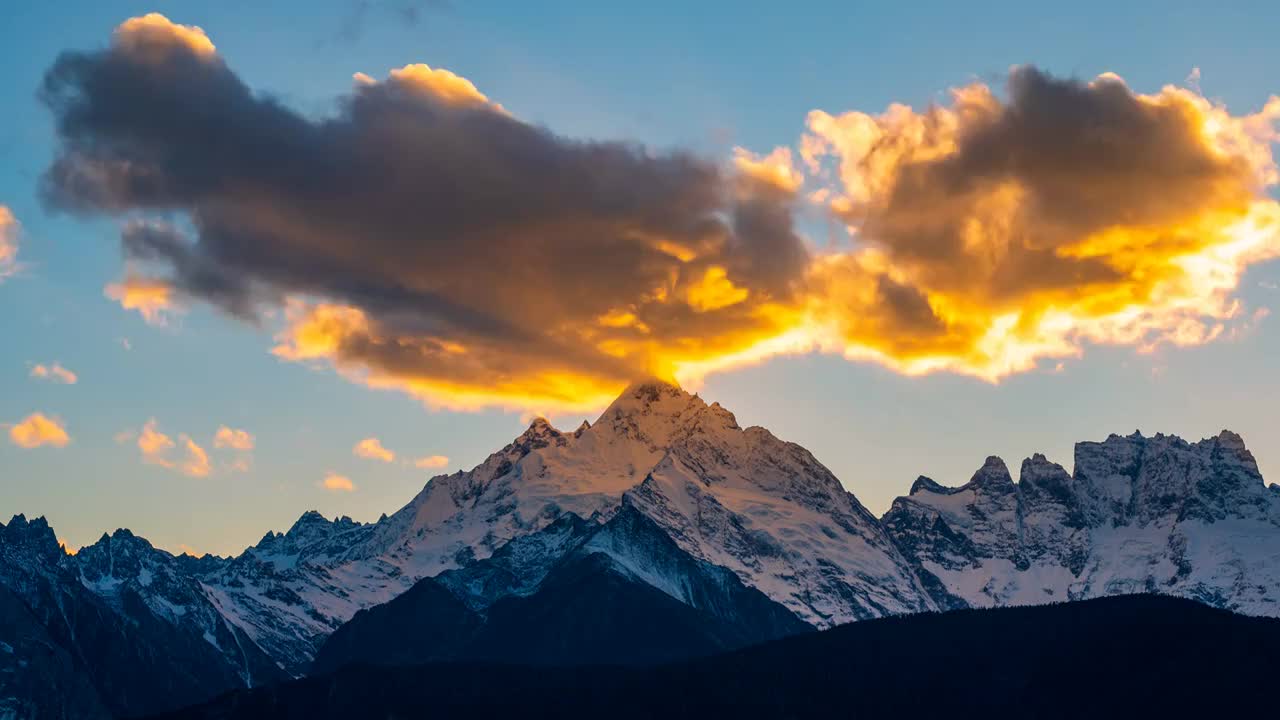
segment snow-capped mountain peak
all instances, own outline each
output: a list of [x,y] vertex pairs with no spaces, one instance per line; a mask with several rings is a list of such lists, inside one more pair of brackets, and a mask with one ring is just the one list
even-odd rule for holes
[[[358,610],[391,599],[418,580],[482,560],[513,539],[537,532],[568,513],[602,524],[617,512],[626,495],[695,557],[729,568],[746,583],[798,612],[807,621],[820,626],[873,615],[933,607],[907,565],[871,515],[809,453],[758,428],[741,429],[731,412],[663,381],[649,379],[629,385],[597,419],[567,434],[538,417],[514,440],[469,471],[434,477],[406,507],[366,527],[305,515],[287,534],[264,540],[208,583],[223,608],[240,621],[261,644],[287,656],[289,668],[303,667],[316,646],[295,638],[321,638]],[[847,590],[873,584],[875,591]]]

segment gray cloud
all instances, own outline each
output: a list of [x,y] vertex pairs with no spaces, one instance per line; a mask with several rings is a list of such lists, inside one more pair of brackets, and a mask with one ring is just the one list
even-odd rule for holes
[[[517,373],[520,362],[622,382],[654,361],[639,349],[741,334],[762,323],[755,307],[788,297],[806,267],[806,252],[791,226],[788,194],[727,175],[718,165],[683,152],[657,152],[632,143],[571,140],[523,122],[485,99],[461,78],[420,66],[380,83],[360,80],[335,116],[311,120],[248,88],[223,61],[159,22],[125,36],[123,25],[108,50],[64,53],[47,72],[40,95],[56,119],[60,152],[42,180],[48,206],[79,214],[184,213],[196,233],[190,241],[168,225],[129,223],[122,241],[128,259],[155,265],[182,294],[203,299],[248,321],[291,295],[356,307],[366,315],[372,329],[339,351],[373,368],[453,382],[478,382],[485,373]],[[728,282],[749,292],[748,300],[701,311],[680,300],[714,268],[724,268]],[[469,350],[466,359],[423,350],[433,342],[457,343]],[[628,327],[598,326],[596,318],[625,310],[637,319]],[[610,337],[636,349],[604,353],[599,344]]]

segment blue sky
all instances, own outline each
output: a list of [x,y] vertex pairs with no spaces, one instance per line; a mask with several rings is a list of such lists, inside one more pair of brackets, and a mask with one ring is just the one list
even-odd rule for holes
[[[0,446],[0,514],[46,515],[71,546],[85,544],[117,526],[128,527],[166,548],[231,553],[290,523],[307,508],[369,520],[400,507],[435,471],[355,457],[352,445],[371,435],[403,457],[447,455],[450,470],[470,468],[522,430],[527,419],[518,411],[435,412],[407,394],[372,389],[270,355],[271,329],[254,329],[199,305],[160,328],[104,297],[103,287],[122,276],[118,221],[73,218],[45,210],[36,188],[56,149],[52,117],[34,96],[42,76],[62,50],[105,48],[113,28],[127,18],[157,10],[179,23],[201,26],[245,82],[311,117],[329,114],[357,71],[381,78],[392,68],[418,61],[457,72],[518,116],[572,138],[626,139],[723,158],[737,145],[761,152],[798,141],[809,110],[879,112],[894,101],[920,107],[944,99],[946,89],[976,80],[998,85],[1011,66],[1028,62],[1060,75],[1088,78],[1114,70],[1140,93],[1183,82],[1198,67],[1204,93],[1237,113],[1254,112],[1279,88],[1280,49],[1271,36],[1280,19],[1275,3],[1166,4],[1156,13],[1146,3],[693,3],[596,4],[553,2],[373,3],[362,15],[352,2],[17,2],[0,30],[0,201],[21,221],[20,273],[0,284],[0,423],[14,423],[35,411],[62,418],[72,439],[65,448]],[[808,448],[877,514],[922,473],[948,484],[963,483],[988,453],[1002,455],[1015,472],[1022,458],[1039,450],[1070,467],[1071,443],[1139,429],[1198,439],[1228,427],[1242,433],[1268,478],[1280,481],[1279,331],[1273,316],[1238,338],[1144,354],[1129,347],[1092,347],[1058,371],[1034,370],[991,383],[947,373],[908,378],[878,365],[825,355],[786,357],[708,377],[700,393],[735,411],[741,425],[760,424]],[[153,419],[168,436],[188,435],[211,454],[214,473],[193,479],[141,460],[136,444],[115,439]],[[1280,265],[1273,261],[1251,266],[1235,294],[1250,308],[1280,309]],[[222,425],[248,430],[256,438],[250,472],[223,471],[239,454],[212,445]],[[79,376],[73,386],[32,380],[31,367],[56,361]],[[331,471],[351,478],[356,492],[328,493],[319,484]],[[576,425],[582,415],[552,417],[562,428]],[[398,9],[420,8],[414,23]]]

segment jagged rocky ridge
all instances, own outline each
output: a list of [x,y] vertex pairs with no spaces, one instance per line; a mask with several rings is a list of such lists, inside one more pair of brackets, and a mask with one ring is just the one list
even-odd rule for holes
[[288,677],[234,622],[216,609],[184,560],[176,558],[121,529],[73,556],[67,555],[44,519],[28,521],[20,514],[0,528],[0,716],[86,718],[145,715],[186,705],[238,687],[251,687]]
[[1020,481],[1015,484],[1002,460],[991,456],[967,484],[950,489],[921,476],[908,496],[897,499],[882,521],[941,607],[982,607],[1029,604],[1140,592],[1179,595],[1251,615],[1280,616],[1280,487],[1264,484],[1255,460],[1239,436],[1226,430],[1218,436],[1192,444],[1173,436],[1113,435],[1103,442],[1086,442],[1076,445],[1074,475],[1038,454],[1022,462]]
[[[174,697],[216,692],[229,685],[254,685],[307,671],[325,640],[362,610],[383,607],[421,582],[462,602],[459,617],[490,625],[492,607],[544,600],[543,583],[568,563],[624,583],[646,586],[700,614],[708,607],[689,590],[713,575],[723,587],[735,583],[793,614],[799,623],[819,629],[855,620],[941,608],[1033,603],[1141,590],[1184,595],[1243,612],[1276,616],[1280,587],[1280,489],[1265,486],[1240,438],[1228,433],[1193,445],[1174,438],[1116,438],[1078,445],[1075,477],[1038,455],[1024,462],[1019,484],[994,457],[963,488],[946,488],[923,477],[881,520],[874,517],[808,452],[757,427],[742,429],[729,411],[666,384],[647,381],[628,388],[596,421],[567,434],[538,419],[521,436],[470,471],[433,478],[403,509],[369,524],[305,513],[285,534],[271,533],[236,558],[173,556],[122,530],[70,557],[61,551],[51,533],[35,546],[6,539],[13,527],[44,524],[17,518],[0,535],[0,586],[13,593],[81,668],[100,657],[79,657],[58,628],[49,597],[29,590],[34,567],[46,585],[94,610],[101,625],[156,628],[156,658],[176,653],[180,661],[156,670],[176,673]],[[184,686],[181,671],[187,662],[208,665],[208,684]],[[623,514],[654,531],[632,535],[604,532]],[[95,679],[99,702],[114,712],[122,704],[115,685]],[[667,556],[637,569],[641,536]],[[460,653],[493,657],[494,649],[472,638]],[[764,635],[739,623],[736,638]],[[561,538],[566,523],[579,529]]]

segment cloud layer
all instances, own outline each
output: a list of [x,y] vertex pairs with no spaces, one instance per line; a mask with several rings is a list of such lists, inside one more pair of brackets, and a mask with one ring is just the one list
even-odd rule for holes
[[[43,180],[49,205],[77,213],[127,216],[122,246],[131,274],[110,295],[155,321],[179,299],[200,300],[260,327],[283,317],[273,352],[282,359],[325,365],[369,386],[407,391],[436,406],[552,409],[597,406],[639,374],[695,381],[706,373],[782,353],[818,350],[878,361],[909,374],[947,369],[992,380],[1081,352],[1088,342],[1147,346],[1211,341],[1244,312],[1231,297],[1245,266],[1277,255],[1278,206],[1264,192],[1278,180],[1271,152],[1280,99],[1254,116],[1235,116],[1192,91],[1169,87],[1154,95],[1137,94],[1112,75],[1089,82],[1055,79],[1031,68],[1014,69],[1003,96],[980,84],[956,89],[949,104],[918,112],[897,104],[882,114],[812,112],[799,146],[759,155],[743,150],[726,163],[624,143],[575,141],[523,122],[457,74],[423,65],[406,65],[380,82],[360,73],[334,116],[312,120],[248,89],[201,31],[152,15],[121,24],[106,50],[63,53],[46,75],[41,95],[56,117],[60,152]],[[849,226],[850,242],[808,249],[792,225],[797,203],[817,202]],[[183,218],[177,225],[139,214]]]

